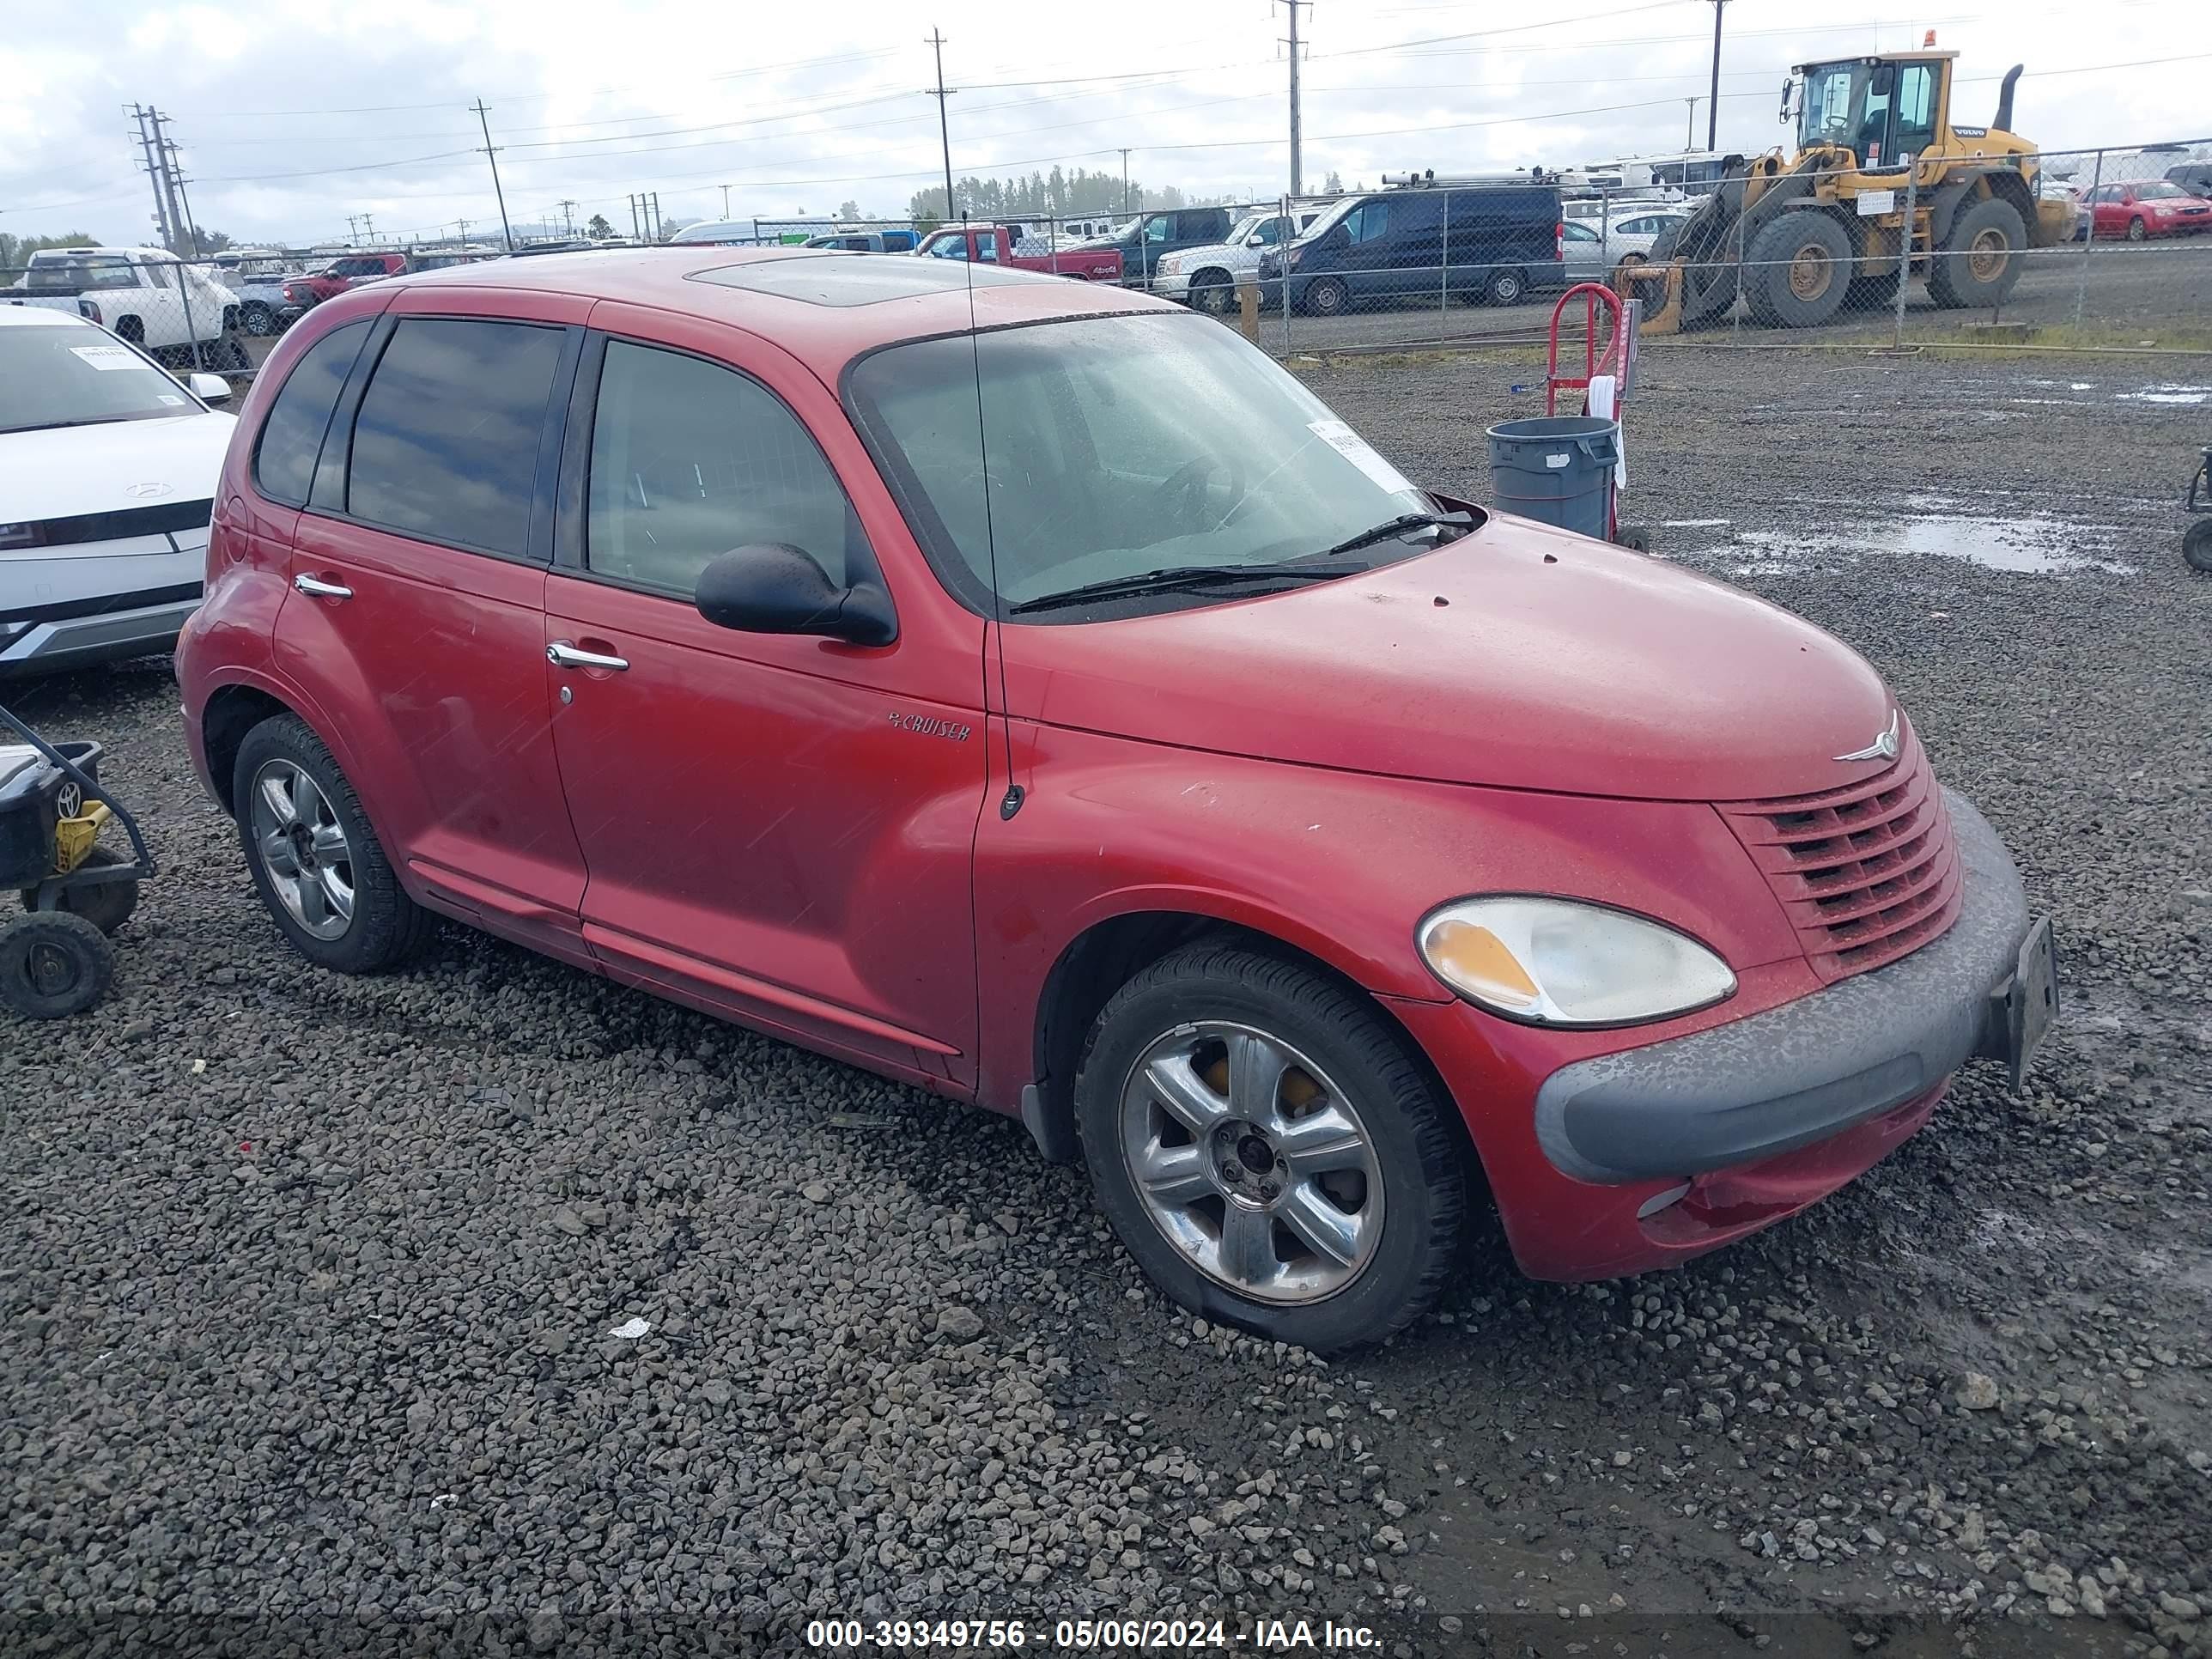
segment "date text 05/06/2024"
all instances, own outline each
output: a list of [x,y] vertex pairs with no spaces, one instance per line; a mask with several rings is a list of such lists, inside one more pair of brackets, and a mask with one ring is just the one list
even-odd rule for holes
[[1234,1649],[1262,1651],[1379,1649],[1381,1642],[1369,1627],[1328,1620],[1275,1619],[1235,1622],[1217,1619],[1130,1618],[1043,1620],[984,1618],[897,1620],[831,1620],[810,1621],[803,1632],[807,1647],[820,1650],[929,1650],[1060,1652],[1156,1650],[1169,1652]]

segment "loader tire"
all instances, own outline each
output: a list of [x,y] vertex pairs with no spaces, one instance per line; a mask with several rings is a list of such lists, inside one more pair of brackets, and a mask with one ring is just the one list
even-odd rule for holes
[[1813,327],[1828,323],[1841,311],[1850,283],[1855,256],[1849,233],[1837,219],[1822,211],[1786,211],[1758,232],[1747,252],[1743,283],[1754,315],[1779,327]]
[[2017,283],[2026,264],[2027,231],[2023,217],[2012,204],[1993,197],[1976,203],[1954,216],[1942,246],[1931,262],[1928,287],[1936,305],[1945,308],[1994,307],[2006,300]]

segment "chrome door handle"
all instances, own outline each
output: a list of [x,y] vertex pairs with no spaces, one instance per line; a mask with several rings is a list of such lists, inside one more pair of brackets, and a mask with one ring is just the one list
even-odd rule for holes
[[313,576],[302,574],[294,577],[293,585],[297,592],[304,595],[342,601],[353,598],[353,589],[343,585],[323,581]]
[[545,647],[548,661],[557,666],[624,672],[629,665],[628,660],[622,657],[585,651],[565,641],[555,641]]

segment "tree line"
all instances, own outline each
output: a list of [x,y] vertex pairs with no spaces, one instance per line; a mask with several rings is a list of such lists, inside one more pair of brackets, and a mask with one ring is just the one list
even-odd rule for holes
[[[1001,179],[967,176],[956,182],[957,210],[979,218],[1115,216],[1146,210],[1212,204],[1218,198],[1191,196],[1176,186],[1152,187],[1114,172],[1079,167],[1070,172],[1056,165],[1048,172]],[[943,185],[915,191],[908,203],[908,216],[917,222],[939,222],[950,216]]]

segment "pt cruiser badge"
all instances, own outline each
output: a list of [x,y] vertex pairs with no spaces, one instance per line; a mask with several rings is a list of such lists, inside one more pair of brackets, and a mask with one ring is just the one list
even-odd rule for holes
[[1899,754],[1899,714],[1894,709],[1887,726],[1867,748],[1831,757],[1838,762],[1852,762],[1878,760],[1894,761]]
[[972,728],[969,725],[892,710],[888,716],[890,724],[902,730],[918,734],[933,736],[963,743],[970,737]]

